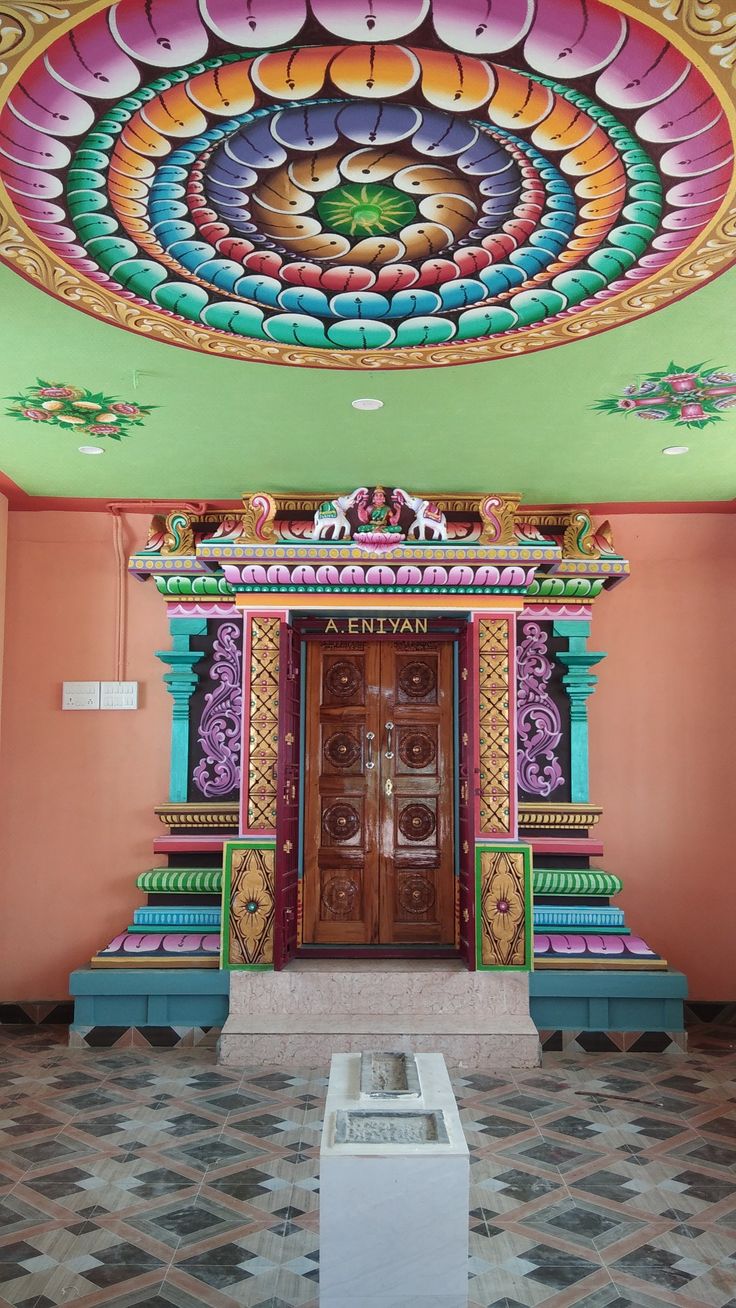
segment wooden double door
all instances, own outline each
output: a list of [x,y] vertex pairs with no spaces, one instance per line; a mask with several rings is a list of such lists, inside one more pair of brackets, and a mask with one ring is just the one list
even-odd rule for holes
[[364,642],[309,642],[307,657],[304,832],[303,939],[305,944],[370,946],[453,945],[455,934],[453,711],[453,642],[413,643],[373,640]]

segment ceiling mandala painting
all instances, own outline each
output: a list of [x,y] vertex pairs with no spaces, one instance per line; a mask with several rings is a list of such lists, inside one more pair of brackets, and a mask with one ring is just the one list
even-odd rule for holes
[[107,8],[89,4],[62,11],[9,52],[0,119],[1,255],[12,269],[79,310],[158,340],[225,357],[336,368],[386,368],[476,362],[559,345],[630,321],[687,293],[732,264],[733,124],[724,70],[706,43],[689,45],[686,23],[668,27],[660,6],[579,0],[180,0],[124,0]]

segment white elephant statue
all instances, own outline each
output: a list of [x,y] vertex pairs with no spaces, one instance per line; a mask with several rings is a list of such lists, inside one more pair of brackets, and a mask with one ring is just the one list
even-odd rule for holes
[[448,536],[447,523],[445,515],[435,503],[424,498],[413,496],[400,488],[395,488],[392,498],[394,503],[400,505],[406,505],[414,514],[414,519],[407,532],[407,539],[425,540],[429,539],[438,540],[446,540]]
[[312,535],[313,540],[328,539],[350,539],[352,531],[347,514],[347,510],[368,500],[368,488],[362,486],[349,494],[337,497],[333,500],[327,500],[321,503],[315,513]]

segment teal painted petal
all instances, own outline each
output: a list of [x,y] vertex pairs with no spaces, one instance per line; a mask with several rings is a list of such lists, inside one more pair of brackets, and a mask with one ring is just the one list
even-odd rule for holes
[[87,135],[83,142],[83,147],[88,147],[91,149],[106,152],[112,149],[115,144],[115,138],[101,131],[93,131]]
[[518,320],[516,313],[505,307],[492,305],[481,308],[473,308],[461,314],[458,320],[457,335],[458,339],[466,339],[496,335],[510,330],[517,324]]
[[634,182],[641,183],[648,182],[655,183],[659,183],[659,175],[656,169],[652,163],[648,161],[645,163],[636,164],[627,169],[628,174]]
[[159,182],[165,184],[173,183],[175,184],[182,183],[186,184],[188,177],[187,170],[169,163],[161,166],[158,170],[156,176],[156,187],[158,187]]
[[99,192],[88,191],[79,191],[68,195],[67,200],[69,211],[72,216],[79,214],[95,212],[110,207],[106,196]]
[[594,269],[599,272],[609,281],[620,276],[628,269],[636,263],[636,256],[628,250],[618,247],[614,249],[603,249],[593,252],[588,258],[588,264]]
[[137,246],[132,242],[117,236],[105,236],[86,241],[85,245],[91,257],[105,270],[109,271],[123,260],[133,258],[139,253]]
[[545,229],[531,233],[529,240],[531,245],[540,250],[546,252],[552,256],[557,256],[566,247],[569,238],[567,233],[555,231],[551,229]]
[[79,190],[89,189],[102,189],[105,185],[105,178],[103,174],[95,170],[79,167],[71,167],[68,172],[66,183],[67,192],[72,193]]
[[[168,246],[175,241],[191,239],[195,234],[196,228],[192,223],[174,219],[164,219],[161,221],[152,223],[151,229],[163,246]],[[242,267],[240,271],[242,276]]]
[[199,264],[196,271],[198,277],[223,291],[233,292],[236,285],[242,274],[242,265],[226,259],[219,257]]
[[324,292],[316,288],[301,286],[290,286],[279,293],[279,305],[286,310],[300,314],[330,316],[331,312],[328,299]]
[[294,314],[275,314],[264,323],[265,334],[273,340],[283,344],[321,348],[327,347],[329,343],[326,337],[323,323],[318,319],[306,314],[292,313]]
[[471,278],[462,278],[443,284],[440,289],[440,294],[442,306],[445,310],[464,308],[484,300],[487,295],[486,287],[478,280]]
[[240,279],[235,288],[236,293],[245,299],[253,300],[259,303],[274,307],[278,306],[280,292],[282,288],[280,283],[274,278],[263,275],[251,274]]
[[658,225],[662,207],[651,202],[636,201],[625,206],[622,212],[623,217],[634,223],[640,224],[654,231]]
[[166,270],[159,265],[145,259],[130,259],[115,266],[115,279],[127,289],[144,298],[150,298],[153,289],[164,281],[167,275]]
[[519,268],[508,264],[495,264],[488,268],[482,269],[479,274],[479,278],[487,288],[490,294],[496,295],[520,285],[525,279],[523,271]]
[[510,261],[523,270],[527,277],[534,276],[545,269],[550,261],[552,256],[546,252],[527,247],[523,249],[514,251],[509,256]]
[[587,268],[578,268],[560,273],[551,281],[552,288],[564,296],[570,306],[576,305],[605,287],[607,283],[606,278],[599,273]]
[[74,166],[83,169],[91,169],[95,170],[104,169],[106,170],[109,164],[109,159],[107,155],[99,151],[88,148],[80,148],[77,152],[74,158]]
[[433,313],[442,307],[442,302],[436,293],[422,288],[409,288],[398,291],[392,296],[387,317],[410,317],[425,316]]
[[97,213],[88,215],[83,213],[76,217],[74,223],[75,228],[81,240],[86,241],[96,237],[112,235],[118,231],[118,222],[108,214]]
[[149,215],[152,222],[157,223],[164,220],[182,218],[188,216],[188,210],[186,205],[180,201],[151,199],[149,206]]
[[653,234],[651,228],[635,224],[624,224],[615,228],[609,233],[608,240],[613,246],[620,246],[639,257],[644,253],[651,243]]
[[201,263],[216,256],[216,252],[213,246],[204,241],[193,240],[174,241],[170,247],[169,253],[190,272],[195,272]]
[[649,201],[661,205],[663,197],[663,188],[661,182],[655,182],[638,182],[630,187],[630,195],[632,199],[637,200]]
[[346,348],[363,349],[379,349],[391,343],[394,339],[395,334],[393,329],[386,323],[374,320],[353,319],[335,323],[328,330],[328,338],[332,343]]
[[364,318],[381,317],[389,311],[389,302],[384,296],[368,291],[346,292],[334,295],[330,301],[332,311],[341,317],[360,320]]
[[229,302],[218,302],[207,306],[201,316],[204,323],[213,329],[231,332],[250,338],[266,339],[263,327],[263,312],[255,306],[236,304]]
[[396,346],[421,346],[433,344],[439,344],[449,340],[455,335],[455,326],[451,320],[438,317],[421,317],[404,320],[396,329]]
[[172,312],[195,321],[199,321],[202,311],[208,303],[208,297],[205,289],[183,282],[167,282],[154,290],[152,298],[157,305]]
[[548,288],[542,288],[534,290],[524,291],[512,297],[510,304],[518,316],[520,325],[525,326],[560,312],[566,307],[566,298],[558,292]]

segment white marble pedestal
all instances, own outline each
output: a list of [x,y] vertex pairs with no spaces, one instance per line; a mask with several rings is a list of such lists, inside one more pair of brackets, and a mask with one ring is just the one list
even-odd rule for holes
[[[320,1154],[320,1308],[468,1308],[468,1265],[469,1155],[443,1056],[429,1053],[416,1055],[422,1096],[398,1105],[396,1098],[360,1098],[360,1053],[333,1055]],[[439,1110],[448,1139],[425,1142],[335,1143],[336,1113],[369,1113],[369,1124],[384,1112],[395,1118],[427,1116],[427,1110]]]

